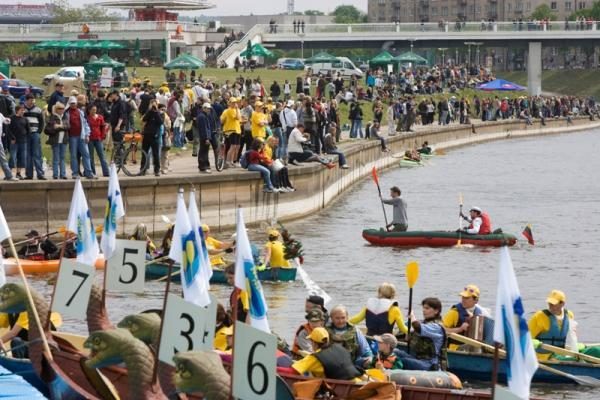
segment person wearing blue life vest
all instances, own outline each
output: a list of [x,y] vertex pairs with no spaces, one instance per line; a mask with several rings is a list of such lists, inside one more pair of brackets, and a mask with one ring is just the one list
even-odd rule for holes
[[[546,300],[548,307],[547,309],[537,311],[531,318],[528,323],[529,330],[532,337],[536,340],[549,345],[564,348],[567,340],[567,336],[571,327],[574,322],[574,314],[565,308],[566,301],[566,297],[565,293],[559,290],[552,290]],[[535,346],[539,360],[546,360],[552,356],[552,352],[542,349],[538,346]]]
[[[452,306],[450,310],[443,316],[443,323],[447,333],[456,333],[464,335],[467,335],[472,318],[479,316],[490,317],[489,311],[478,304],[480,296],[480,290],[475,284],[470,284],[465,286],[459,294],[462,297],[460,302]],[[460,343],[450,340],[450,349],[456,349]]]

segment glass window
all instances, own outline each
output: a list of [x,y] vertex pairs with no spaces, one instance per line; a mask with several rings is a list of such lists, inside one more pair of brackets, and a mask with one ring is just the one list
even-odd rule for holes
[[438,13],[437,7],[431,7],[431,15],[433,16],[437,16],[437,11]]
[[442,7],[442,16],[448,16],[448,7]]
[[556,2],[551,2],[550,8],[553,10],[557,10],[558,9],[557,4]]
[[572,10],[572,3],[570,2],[565,2],[565,10],[569,11]]

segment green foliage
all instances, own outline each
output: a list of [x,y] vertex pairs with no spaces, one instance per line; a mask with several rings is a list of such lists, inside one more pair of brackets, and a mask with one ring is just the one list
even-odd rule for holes
[[335,8],[331,15],[334,16],[334,23],[344,24],[357,23],[362,23],[367,21],[367,17],[364,13],[359,10],[354,6],[350,5],[340,5]]
[[120,20],[120,16],[114,13],[110,13],[107,9],[97,6],[91,5],[87,5],[83,8],[76,8],[71,6],[68,0],[54,0],[53,3],[54,8],[53,11],[54,16],[52,22],[55,24],[62,24],[86,21],[91,22],[114,21]]
[[574,20],[578,17],[586,17],[586,18],[590,17],[594,20],[596,21],[600,20],[600,0],[594,2],[591,8],[587,8],[579,10],[570,15],[569,20]]
[[531,13],[530,18],[540,20],[546,19],[551,20],[553,21],[557,19],[556,15],[547,4],[541,4],[533,10],[532,15]]
[[304,15],[309,16],[320,16],[325,15],[324,12],[317,10],[306,10],[304,13]]

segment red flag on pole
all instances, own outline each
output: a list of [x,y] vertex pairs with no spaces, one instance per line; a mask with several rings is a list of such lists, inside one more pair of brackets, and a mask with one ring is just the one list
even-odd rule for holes
[[377,172],[375,165],[372,169],[372,175],[373,179],[377,186],[379,186],[379,182]]
[[529,241],[527,242],[531,245],[534,245],[535,243],[532,232],[531,227],[531,225],[527,225],[524,229],[522,233],[524,237]]

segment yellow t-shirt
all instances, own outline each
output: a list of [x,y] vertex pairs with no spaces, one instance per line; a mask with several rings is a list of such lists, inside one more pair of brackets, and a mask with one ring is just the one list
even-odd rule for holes
[[[19,315],[15,324],[20,326],[24,329],[29,329],[29,324],[27,312],[23,312],[19,314]],[[56,312],[51,312],[51,321],[56,328],[60,327],[62,324],[62,318],[60,314]],[[10,329],[8,314],[4,313],[0,313],[0,328],[5,328]]]
[[266,114],[260,112],[254,111],[251,118],[252,126],[251,130],[253,138],[260,138],[264,139],[266,136],[266,125],[262,125],[260,124],[268,122]]
[[454,328],[458,327],[459,319],[459,314],[457,309],[456,308],[452,308],[444,315],[443,320],[443,325],[447,328]]
[[224,133],[228,133],[233,132],[240,134],[241,132],[241,115],[239,109],[233,108],[227,108],[221,115],[220,119],[222,124],[222,129]]
[[271,147],[267,144],[264,145],[263,151],[264,157],[269,160],[273,160],[273,148]]
[[223,326],[219,329],[215,332],[215,336],[213,344],[215,350],[226,351],[230,350],[227,341],[227,336],[224,332],[227,327]]
[[302,359],[297,361],[292,364],[292,368],[302,375],[308,373],[312,376],[318,378],[325,378],[325,374],[323,366],[319,360],[312,354],[307,356]]
[[[530,319],[528,323],[529,332],[534,339],[541,334],[550,330],[551,323],[549,317],[541,310],[535,313]],[[552,355],[552,353],[536,353],[539,360],[545,360],[549,359]],[[568,311],[568,318],[572,320],[574,319],[574,314],[570,311]],[[558,326],[561,330],[563,321],[557,320]]]
[[[210,250],[217,250],[222,248],[223,244],[222,242],[212,237],[206,237],[205,239],[207,247]],[[225,265],[225,262],[223,258],[219,255],[211,255],[209,256],[211,263],[212,266],[221,266]]]
[[269,248],[271,250],[270,263],[270,267],[291,268],[289,260],[286,260],[284,256],[284,244],[280,241],[269,241],[265,244],[265,248]]
[[[402,313],[399,307],[394,305],[390,307],[388,314],[388,323],[391,324],[395,322],[397,327],[398,327],[399,331],[406,334],[408,330],[404,322],[404,318]],[[349,322],[354,325],[358,324],[366,318],[366,313],[367,309],[365,306],[360,312],[349,319]]]
[[190,88],[184,90],[185,94],[187,95],[190,100],[190,106],[192,106],[195,102],[195,95],[192,89]]

